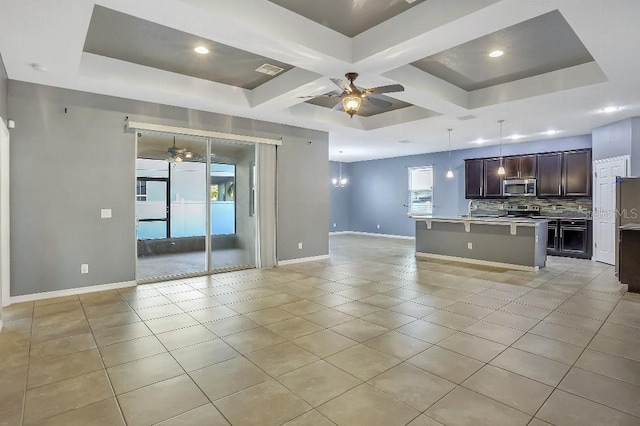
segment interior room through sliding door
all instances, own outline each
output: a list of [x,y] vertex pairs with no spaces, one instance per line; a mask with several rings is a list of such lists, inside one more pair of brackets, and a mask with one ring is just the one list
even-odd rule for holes
[[211,271],[219,271],[255,267],[256,214],[255,207],[255,145],[220,139],[210,139],[211,156],[210,173],[210,199],[211,207],[210,211],[211,231]]
[[137,133],[136,184],[137,282],[150,282],[238,269],[252,268],[256,266],[256,149],[254,144],[222,139],[201,138],[174,134],[147,131]]
[[208,272],[207,216],[208,212],[207,161],[207,139],[190,138],[167,134],[139,133],[137,139],[138,152],[136,163],[137,278],[139,282],[156,281],[174,277],[199,275]]

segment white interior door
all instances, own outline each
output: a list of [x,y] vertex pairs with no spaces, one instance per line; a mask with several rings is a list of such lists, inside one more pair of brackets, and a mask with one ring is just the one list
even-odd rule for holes
[[0,120],[0,307],[10,305],[10,205],[10,193],[9,178],[10,180],[9,167],[10,163],[9,156],[10,151],[9,146],[9,132],[1,117]]
[[594,161],[594,201],[593,205],[594,255],[594,260],[612,265],[615,264],[615,239],[616,232],[615,228],[616,218],[616,177],[626,177],[628,173],[629,156]]

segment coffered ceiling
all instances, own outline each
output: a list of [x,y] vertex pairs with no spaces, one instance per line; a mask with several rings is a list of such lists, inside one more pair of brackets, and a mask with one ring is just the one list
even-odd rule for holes
[[[447,149],[447,128],[453,128],[452,145],[455,150],[473,147],[478,138],[490,144],[498,143],[498,119],[505,119],[505,136],[521,135],[508,143],[545,138],[589,134],[594,127],[640,114],[640,56],[634,53],[640,41],[640,2],[635,0],[426,0],[235,0],[3,0],[0,4],[0,52],[11,79],[226,114],[327,131],[330,135],[330,158],[351,161],[438,151]],[[352,119],[344,112],[331,110],[337,99],[304,98],[336,90],[329,78],[342,78],[349,71],[359,72],[358,86],[369,87],[400,83],[406,91],[386,95],[394,105],[384,110],[366,109]],[[283,69],[274,77],[255,71],[266,63]],[[210,53],[200,56],[193,49],[198,46],[206,46]],[[505,52],[498,58],[488,56],[494,49]],[[600,111],[607,106],[620,107],[607,114]]]

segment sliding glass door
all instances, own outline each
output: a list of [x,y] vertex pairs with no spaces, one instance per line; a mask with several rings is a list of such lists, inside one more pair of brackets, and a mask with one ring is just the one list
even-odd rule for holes
[[138,281],[155,281],[178,277],[201,275],[218,271],[255,266],[255,216],[251,210],[252,185],[250,180],[251,168],[255,158],[254,145],[227,141],[192,138],[153,133],[141,133],[137,139],[138,153],[136,163],[137,266]]

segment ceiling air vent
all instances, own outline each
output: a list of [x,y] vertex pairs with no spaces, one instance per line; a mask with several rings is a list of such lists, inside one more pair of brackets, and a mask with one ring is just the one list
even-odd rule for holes
[[274,76],[278,74],[284,70],[283,68],[277,67],[277,66],[265,63],[255,70],[256,71],[270,76]]
[[468,115],[457,117],[458,120],[464,121],[471,120],[477,118],[476,116],[470,114]]

